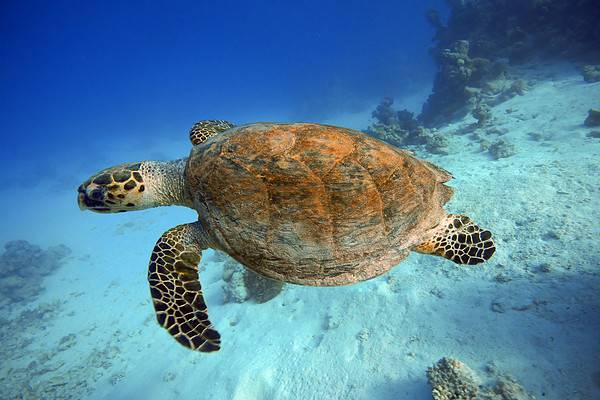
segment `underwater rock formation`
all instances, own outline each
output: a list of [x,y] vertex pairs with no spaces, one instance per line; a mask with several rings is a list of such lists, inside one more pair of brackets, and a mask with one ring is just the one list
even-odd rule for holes
[[481,378],[471,369],[465,364],[458,360],[445,357],[440,360],[432,367],[428,368],[427,373],[428,381],[432,388],[432,396],[434,400],[535,400],[535,397],[527,392],[515,379],[507,375],[498,374],[494,365],[490,363],[487,368],[487,372],[491,380],[491,384],[485,385],[481,383]]
[[506,158],[516,154],[516,149],[514,145],[504,139],[500,139],[490,145],[488,150],[492,157],[496,160],[502,158]]
[[478,385],[475,373],[463,363],[455,359],[449,358],[443,358],[432,367],[428,368],[427,373],[428,380],[432,388],[432,395],[434,400],[476,400],[478,392]]
[[600,131],[590,131],[592,132],[588,132],[587,137],[594,138],[600,138]]
[[586,82],[591,83],[600,81],[600,65],[586,65],[581,68],[581,69],[583,77]]
[[16,240],[5,243],[4,252],[0,256],[0,307],[9,304],[19,302],[29,302],[35,299],[43,290],[42,280],[61,266],[63,261],[72,251],[66,246],[62,245],[51,247],[45,250],[24,240]]
[[472,112],[473,116],[477,121],[477,127],[484,127],[491,121],[492,117],[490,107],[485,104],[480,104],[476,105]]
[[584,122],[584,125],[588,127],[593,127],[600,126],[600,109],[591,109],[588,111],[588,115]]
[[483,400],[535,400],[535,397],[527,392],[514,378],[506,375],[502,375],[497,378],[495,383],[491,386],[483,389],[478,399]]
[[[92,347],[81,346],[79,341],[85,341],[85,337],[93,335],[97,327],[93,324],[78,332],[63,331],[70,328],[63,317],[71,315],[65,313],[65,306],[69,300],[62,299],[27,307],[7,318],[0,316],[0,358],[3,362],[0,377],[0,399],[47,399],[78,400],[90,397],[97,388],[100,381],[104,384],[108,382],[113,384],[124,377],[124,371],[115,372],[115,368],[123,364],[122,356],[124,335],[118,329],[113,335],[97,334]],[[63,336],[57,339],[52,333],[64,332]]]
[[470,42],[463,40],[457,40],[450,48],[442,49],[435,58],[438,65],[438,70],[434,82],[433,91],[424,104],[418,120],[426,126],[435,126],[443,123],[453,118],[463,117],[472,109],[489,105],[496,105],[517,95],[522,95],[527,87],[526,83],[519,79],[513,79],[508,76],[508,68],[505,63],[480,57],[471,57],[470,52]]
[[[596,0],[530,0],[516,1],[494,0],[448,0],[450,14],[447,24],[439,23],[432,25],[436,30],[437,49],[449,48],[455,40],[466,40],[471,43],[473,56],[491,59],[507,58],[514,64],[538,57],[567,57],[571,59],[592,60],[600,60],[600,30],[597,25],[600,18],[600,9]],[[425,16],[431,24],[430,12]]]
[[470,42],[463,40],[458,40],[448,49],[443,49],[436,59],[438,66],[438,71],[434,83],[433,92],[428,98],[424,105],[418,120],[427,126],[434,126],[456,117],[463,117],[472,109],[498,104],[515,96],[524,94],[527,85],[523,80],[510,78],[507,73],[508,67],[502,62],[489,60],[485,58],[469,56]]
[[415,118],[413,113],[405,109],[398,111],[393,110],[393,98],[385,97],[373,112],[372,117],[377,121],[366,129],[366,133],[379,139],[398,147],[404,147],[408,145],[423,145],[428,152],[436,154],[447,154],[447,150],[448,142],[446,137],[434,131],[424,128]]
[[498,74],[502,73],[502,68],[490,65],[490,61],[483,58],[471,58],[469,54],[470,44],[467,40],[457,40],[452,45],[437,52],[434,56],[438,69],[434,82],[433,91],[424,105],[419,120],[428,126],[437,124],[461,112],[465,105],[479,93],[482,80],[486,77],[491,79],[493,74]]
[[[438,67],[432,94],[424,105],[419,120],[427,127],[440,125],[452,118],[465,116],[471,107],[483,96],[488,104],[501,102],[523,91],[526,85],[522,82],[511,83],[506,75],[507,61],[511,64],[519,64],[542,57],[564,58],[587,62],[600,63],[600,28],[597,22],[600,18],[600,8],[595,0],[532,0],[516,1],[494,0],[448,0],[450,15],[446,25],[442,22],[436,10],[427,11],[426,18],[436,31],[434,38],[435,42],[432,53]],[[588,66],[585,70],[590,79],[594,79],[594,66]]]
[[223,279],[227,284],[224,288],[225,295],[224,302],[233,302],[240,303],[249,300],[259,303],[264,303],[276,297],[283,289],[284,283],[266,278],[244,267],[228,256],[223,268]]

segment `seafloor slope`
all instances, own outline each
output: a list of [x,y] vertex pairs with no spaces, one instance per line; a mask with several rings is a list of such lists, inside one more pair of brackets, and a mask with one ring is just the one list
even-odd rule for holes
[[[494,232],[499,250],[491,262],[475,267],[458,266],[445,260],[416,254],[387,274],[369,282],[342,288],[314,288],[286,285],[280,295],[267,303],[224,301],[223,261],[211,252],[205,253],[200,272],[212,319],[222,335],[222,350],[214,354],[193,353],[177,344],[155,321],[146,281],[146,267],[152,246],[165,229],[194,218],[193,212],[171,208],[108,216],[78,212],[74,188],[46,180],[33,187],[3,189],[0,204],[5,214],[0,242],[21,238],[45,246],[63,243],[73,249],[63,266],[43,281],[47,291],[33,301],[5,304],[1,334],[0,398],[123,399],[426,399],[432,396],[425,370],[445,355],[460,359],[484,377],[490,372],[510,375],[538,399],[600,399],[600,274],[600,223],[600,139],[587,136],[593,130],[582,125],[589,109],[600,107],[600,83],[587,84],[572,67],[548,65],[519,71],[530,87],[525,93],[493,108],[491,125],[475,131],[471,116],[440,129],[449,139],[449,155],[420,154],[453,173],[456,195],[447,208],[453,212],[463,212]],[[151,147],[119,152],[116,144],[101,162],[108,165],[157,155],[172,159],[186,154],[184,131],[180,143],[159,143],[160,155]],[[66,157],[65,166],[82,179],[102,166]],[[494,159],[487,148],[503,139],[506,158]]]

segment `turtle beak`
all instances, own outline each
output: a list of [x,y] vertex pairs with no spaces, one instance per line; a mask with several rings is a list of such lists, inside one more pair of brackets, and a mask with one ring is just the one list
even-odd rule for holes
[[92,188],[87,188],[82,185],[78,188],[78,204],[79,208],[83,211],[88,210],[100,212],[107,211],[109,210],[109,207],[104,203],[104,199],[106,190],[104,187],[100,186]]
[[78,188],[78,205],[80,209],[80,210],[84,211],[87,210],[87,206],[85,205],[85,201],[86,193],[84,185],[80,185]]
[[85,206],[84,199],[84,195],[81,193],[79,193],[78,196],[78,205],[81,211],[85,211],[87,209]]

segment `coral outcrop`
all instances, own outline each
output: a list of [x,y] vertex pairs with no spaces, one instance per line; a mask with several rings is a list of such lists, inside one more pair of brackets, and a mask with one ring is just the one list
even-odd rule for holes
[[432,387],[432,395],[434,400],[473,400],[477,399],[478,389],[478,384],[476,380],[476,376],[472,370],[463,363],[455,359],[449,358],[444,358],[427,370],[428,381]]
[[491,111],[489,105],[479,103],[475,107],[472,112],[473,116],[477,121],[477,127],[484,127],[490,123],[492,119]]
[[[124,335],[119,329],[111,335],[97,332],[95,325],[83,326],[86,330],[69,332],[75,325],[66,322],[71,313],[66,313],[65,306],[69,300],[63,299],[45,303],[41,303],[24,307],[20,311],[12,313],[13,309],[0,316],[0,358],[3,362],[0,367],[0,399],[47,399],[76,400],[90,398],[100,384],[104,385],[108,382],[116,384],[125,378],[125,362],[122,357],[125,352]],[[91,346],[81,345],[88,336],[93,338]],[[62,331],[61,336],[54,335]]]
[[587,134],[587,137],[594,138],[600,138],[600,131],[592,131]]
[[416,120],[413,113],[405,109],[400,111],[393,110],[393,99],[386,96],[372,113],[375,122],[367,128],[366,133],[391,144],[398,147],[404,147],[412,145],[423,146],[431,153],[440,154],[447,154],[447,149],[448,143],[447,138],[436,132],[425,128]]
[[581,69],[582,74],[584,78],[585,82],[592,83],[600,81],[600,65],[584,65]]
[[588,115],[584,122],[584,125],[588,127],[593,127],[600,126],[600,109],[591,109],[588,111]]
[[[585,60],[600,60],[600,30],[597,25],[600,18],[600,9],[596,0],[530,0],[516,1],[494,0],[447,0],[451,13],[446,24],[440,21],[432,25],[436,30],[437,49],[449,48],[456,40],[468,40],[471,44],[473,56],[494,60],[507,57],[513,64],[540,57],[564,57]],[[426,16],[428,21],[432,22],[429,11]]]
[[427,11],[426,18],[436,31],[435,44],[431,51],[438,68],[432,93],[424,105],[418,120],[428,127],[436,126],[455,118],[464,116],[478,103],[496,104],[523,92],[527,86],[525,82],[511,79],[507,72],[509,64],[518,64],[544,57],[563,58],[596,64],[584,66],[582,71],[587,82],[599,79],[596,65],[600,60],[600,29],[597,24],[600,19],[600,8],[595,0],[532,0],[516,1],[494,0],[448,0],[450,14],[447,24],[443,22],[438,12],[434,10]]
[[502,158],[506,158],[516,154],[516,150],[515,146],[511,143],[504,139],[499,139],[490,145],[488,150],[492,157],[496,160]]
[[491,386],[484,388],[479,396],[479,400],[535,400],[535,397],[527,392],[514,378],[506,375],[500,375]]
[[513,378],[504,374],[498,374],[493,364],[488,365],[487,372],[491,384],[484,384],[479,376],[463,362],[452,358],[445,357],[440,360],[433,366],[427,369],[427,373],[428,381],[432,388],[432,396],[434,400],[535,400],[535,397],[529,393]]
[[15,240],[5,244],[4,251],[0,256],[0,307],[12,303],[33,301],[43,290],[43,279],[61,266],[64,260],[72,251],[66,246],[62,245],[49,248],[45,250],[24,240]]
[[449,46],[434,53],[434,58],[439,68],[434,81],[433,92],[424,105],[419,119],[427,126],[436,125],[452,117],[466,114],[465,106],[476,101],[481,90],[482,82],[501,77],[505,70],[501,64],[493,64],[489,59],[478,57],[473,58],[469,55],[470,47],[469,41],[463,40],[457,40]]
[[502,61],[495,61],[481,57],[474,57],[470,55],[470,43],[465,40],[458,40],[448,48],[440,50],[439,54],[435,57],[438,69],[434,82],[433,91],[424,104],[418,120],[426,126],[435,126],[443,123],[451,119],[465,116],[471,110],[481,109],[490,105],[496,105],[515,96],[524,94],[528,86],[523,80],[511,78],[508,73],[508,66]]

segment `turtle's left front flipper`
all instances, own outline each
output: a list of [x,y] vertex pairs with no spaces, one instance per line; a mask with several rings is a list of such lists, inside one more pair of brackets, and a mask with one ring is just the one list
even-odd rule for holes
[[207,310],[198,276],[198,265],[201,259],[201,251],[206,248],[203,231],[198,222],[190,224],[180,225],[165,232],[157,242],[152,254],[149,266],[148,278],[150,285],[150,289],[158,322],[181,344],[191,349],[206,352],[218,351],[220,347],[220,336],[208,318]]

